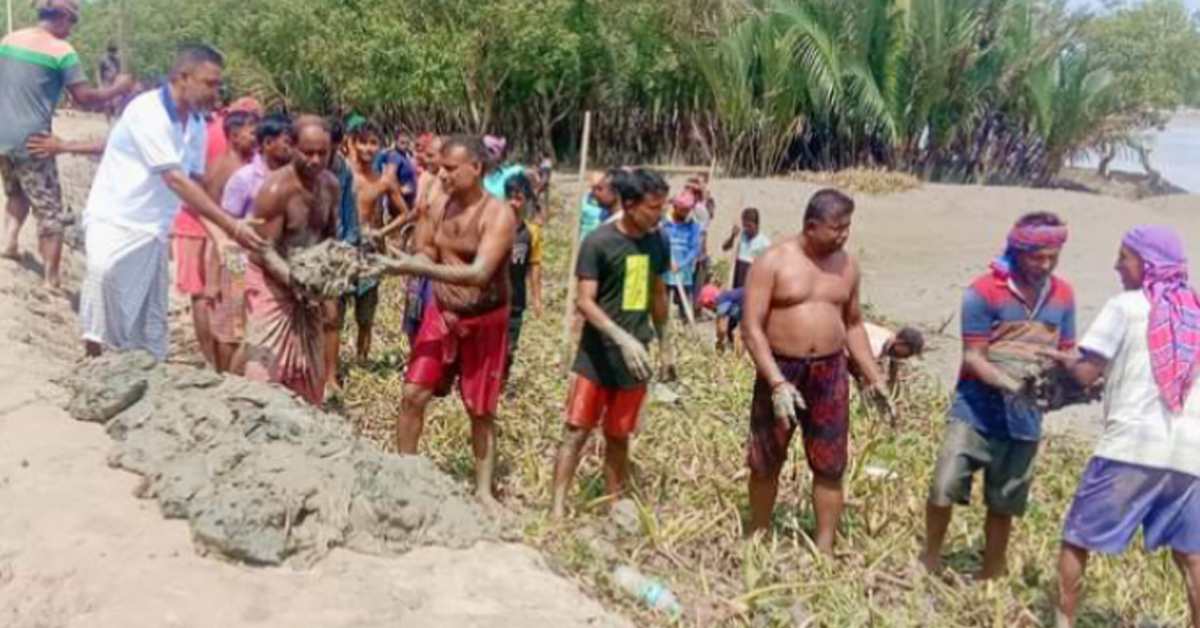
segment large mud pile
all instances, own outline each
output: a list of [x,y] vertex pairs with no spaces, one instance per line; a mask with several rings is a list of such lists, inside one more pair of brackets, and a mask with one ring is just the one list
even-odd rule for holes
[[116,443],[109,464],[143,476],[138,496],[157,500],[164,517],[189,521],[198,551],[258,565],[311,564],[338,546],[369,553],[394,555],[425,544],[461,548],[498,535],[495,525],[455,484],[424,458],[395,456],[357,438],[344,419],[317,411],[278,387],[184,367],[155,365],[147,354],[114,354],[85,365],[66,382],[72,396],[67,410],[78,420],[102,423]]

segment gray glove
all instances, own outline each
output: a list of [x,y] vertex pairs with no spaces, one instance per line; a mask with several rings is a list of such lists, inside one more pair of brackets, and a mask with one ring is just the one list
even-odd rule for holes
[[863,389],[863,394],[867,402],[874,406],[875,410],[887,418],[890,425],[895,426],[897,419],[897,414],[895,406],[885,385],[880,381]]
[[643,343],[627,332],[619,328],[614,328],[610,333],[610,337],[618,347],[625,365],[633,376],[639,381],[647,381],[653,376],[653,369],[649,353]]
[[790,427],[795,427],[798,423],[798,417],[797,410],[805,410],[807,406],[800,392],[790,383],[782,382],[772,387],[772,400],[775,418],[780,421],[786,421]]

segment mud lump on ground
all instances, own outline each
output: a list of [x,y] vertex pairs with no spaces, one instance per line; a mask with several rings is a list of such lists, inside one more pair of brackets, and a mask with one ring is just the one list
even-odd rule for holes
[[179,366],[156,365],[146,353],[112,354],[85,365],[65,382],[72,394],[68,410],[78,420],[102,423],[116,443],[108,463],[144,477],[138,496],[157,500],[164,517],[189,521],[198,552],[258,565],[313,564],[336,546],[374,554],[395,554],[429,544],[461,549],[499,534],[495,526],[455,483],[422,457],[391,455],[358,438],[344,419],[315,410],[278,387]]

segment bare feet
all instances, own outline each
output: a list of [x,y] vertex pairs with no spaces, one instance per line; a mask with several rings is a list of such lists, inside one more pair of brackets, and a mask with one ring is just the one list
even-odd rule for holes
[[490,491],[478,491],[476,496],[482,507],[489,516],[498,516],[504,512],[502,504],[492,495]]
[[932,556],[926,553],[922,553],[920,560],[921,565],[922,565],[927,573],[934,576],[940,576],[943,571],[943,565],[940,557]]

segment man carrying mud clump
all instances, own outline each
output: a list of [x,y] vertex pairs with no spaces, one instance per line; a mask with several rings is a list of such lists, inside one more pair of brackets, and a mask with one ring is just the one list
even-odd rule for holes
[[446,139],[441,156],[439,177],[444,191],[420,218],[415,245],[416,254],[382,260],[388,272],[432,279],[433,300],[429,303],[411,353],[396,430],[398,449],[403,454],[416,454],[427,407],[434,394],[445,395],[458,376],[459,392],[471,421],[478,497],[485,506],[496,506],[491,486],[496,459],[494,419],[502,388],[507,349],[510,296],[508,263],[517,229],[516,215],[482,187],[489,152],[477,137],[457,136]]
[[248,379],[280,383],[314,405],[322,404],[325,382],[323,348],[324,333],[337,325],[337,301],[321,302],[301,291],[292,277],[289,259],[294,252],[337,237],[338,184],[335,177],[327,168],[333,148],[330,129],[325,119],[305,115],[296,121],[296,142],[291,165],[269,174],[255,200],[253,214],[259,223],[257,230],[268,243],[260,253],[251,253],[246,275],[246,309],[248,322],[246,348],[246,375]]
[[1006,367],[1036,361],[1045,350],[1071,350],[1075,343],[1075,306],[1072,288],[1053,274],[1068,234],[1066,226],[1055,214],[1040,212],[1021,217],[1009,233],[1005,253],[992,263],[990,270],[971,284],[962,302],[963,359],[955,399],[949,411],[949,422],[935,465],[926,511],[927,538],[922,562],[933,574],[941,570],[941,549],[952,517],[952,506],[969,504],[973,476],[983,469],[987,511],[985,549],[980,579],[1003,577],[1013,518],[1025,514],[1032,480],[1033,463],[1041,435],[1042,413],[1023,392],[1023,382]]
[[748,459],[750,470],[751,533],[769,530],[780,476],[796,426],[802,427],[805,453],[814,476],[813,497],[816,513],[816,546],[823,554],[832,555],[844,500],[842,480],[848,461],[849,399],[847,352],[863,375],[864,393],[890,416],[893,412],[879,368],[871,351],[859,304],[860,269],[856,260],[844,250],[855,205],[849,197],[833,189],[816,192],[806,208],[802,233],[769,249],[749,270],[743,306],[744,337],[758,373],[752,403]]

